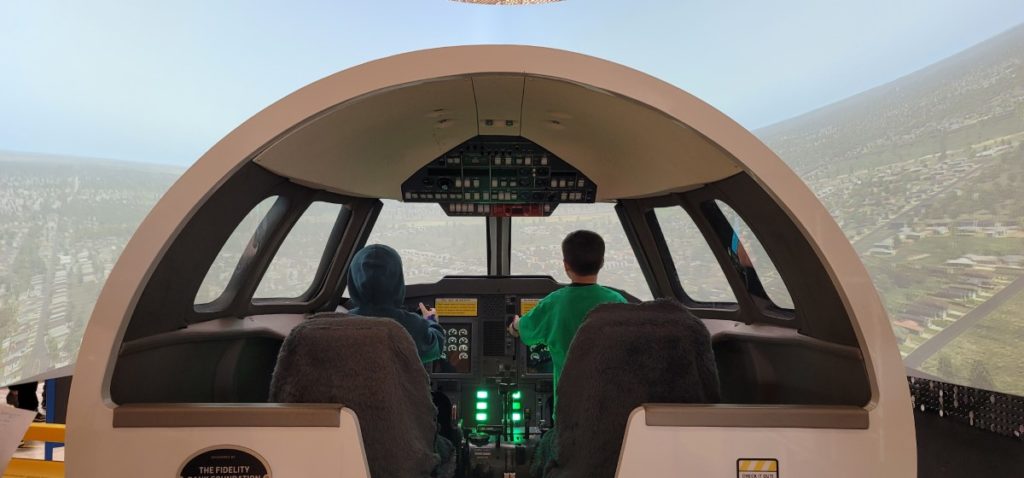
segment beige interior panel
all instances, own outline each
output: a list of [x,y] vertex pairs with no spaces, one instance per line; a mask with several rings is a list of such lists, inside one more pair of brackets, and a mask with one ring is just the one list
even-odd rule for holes
[[521,117],[524,82],[525,76],[478,76],[473,79],[474,90],[477,103],[479,126],[479,135],[500,135],[517,136],[521,135]]
[[[256,163],[300,183],[350,195],[399,199],[401,182],[433,159],[478,134],[521,135],[545,147],[577,168],[598,184],[598,200],[646,196],[684,190],[733,175],[741,169],[728,154],[694,130],[645,105],[575,83],[548,78],[485,74],[472,77],[452,77],[390,89],[338,106],[309,122],[275,143],[256,158]],[[494,126],[485,126],[486,119],[494,119]]]
[[531,77],[526,79],[523,136],[546,148],[579,169],[597,184],[599,200],[645,196],[680,190],[721,179],[739,172],[740,168],[728,154],[694,130],[649,107],[598,90],[559,80]]
[[426,163],[477,134],[475,103],[471,78],[463,77],[419,83],[370,95],[339,106],[319,117],[312,120],[272,145],[255,159],[257,163],[276,173],[303,183],[323,186],[330,190],[358,196],[389,198],[400,198],[400,183]]

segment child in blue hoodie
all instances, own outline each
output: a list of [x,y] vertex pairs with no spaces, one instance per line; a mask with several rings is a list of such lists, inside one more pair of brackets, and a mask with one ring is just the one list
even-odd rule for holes
[[367,245],[355,254],[350,268],[348,286],[351,295],[356,307],[349,311],[352,314],[370,317],[385,317],[393,319],[403,326],[410,334],[416,346],[421,362],[427,363],[439,358],[445,339],[444,331],[437,323],[436,314],[433,309],[428,309],[421,303],[419,304],[422,316],[408,311],[403,308],[405,297],[404,275],[400,256],[394,249],[385,245]]

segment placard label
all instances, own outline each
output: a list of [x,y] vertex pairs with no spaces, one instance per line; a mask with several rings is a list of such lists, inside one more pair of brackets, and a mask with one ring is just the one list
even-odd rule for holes
[[228,445],[222,445],[201,451],[189,458],[178,473],[179,478],[271,478],[270,469],[265,460],[254,451],[240,447]]
[[478,300],[475,298],[437,298],[435,301],[435,309],[439,317],[476,317],[478,314]]
[[529,299],[523,298],[525,299],[520,299],[520,315],[525,315],[535,307],[539,303],[541,299],[532,298],[534,299]]
[[777,459],[763,458],[750,458],[746,459],[737,459],[737,478],[779,478],[779,465]]

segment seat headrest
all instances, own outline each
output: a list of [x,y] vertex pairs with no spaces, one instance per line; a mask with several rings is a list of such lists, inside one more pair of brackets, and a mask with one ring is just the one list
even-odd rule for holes
[[414,343],[406,330],[394,320],[383,318],[369,318],[336,313],[326,313],[307,320],[294,328],[283,342],[271,384],[270,401],[282,403],[339,403],[354,411],[359,421],[365,449],[372,476],[428,476],[439,461],[434,449],[436,411],[431,400],[428,376],[417,355]]
[[672,300],[658,300],[639,304],[607,304],[598,306],[589,314],[573,339],[558,386],[556,425],[558,432],[558,466],[569,476],[613,476],[628,418],[632,410],[645,403],[709,403],[719,400],[719,384],[709,333],[703,323],[680,304]]

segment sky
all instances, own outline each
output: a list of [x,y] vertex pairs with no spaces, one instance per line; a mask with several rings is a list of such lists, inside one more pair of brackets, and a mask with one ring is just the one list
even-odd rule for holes
[[809,111],[906,75],[1024,22],[1021,0],[864,0],[852,3],[827,0],[569,0],[552,4],[513,7],[463,4],[446,0],[340,0],[301,2],[178,0],[172,2],[91,0],[87,2],[39,0],[0,0],[0,149],[160,163],[187,166],[240,123],[278,99],[315,80],[366,61],[413,50],[464,44],[529,44],[571,50],[618,62],[661,78],[703,99],[753,130]]

